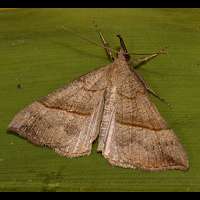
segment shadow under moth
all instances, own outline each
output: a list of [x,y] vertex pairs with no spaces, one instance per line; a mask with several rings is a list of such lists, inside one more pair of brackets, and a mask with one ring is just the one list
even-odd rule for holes
[[[101,153],[108,161],[112,165],[128,168],[135,168],[152,171],[174,169],[183,170],[187,170],[189,166],[187,156],[177,137],[167,124],[158,111],[156,107],[150,100],[148,95],[150,93],[162,100],[145,82],[139,75],[135,69],[139,67],[163,52],[162,50],[136,60],[132,59],[121,36],[117,35],[120,41],[120,49],[116,50],[111,49],[100,31],[99,33],[102,43],[101,47],[104,48],[111,63],[103,67],[90,72],[80,77],[69,84],[32,103],[17,114],[9,125],[8,130],[18,134],[34,144],[48,147],[54,149],[58,154],[68,157],[77,157],[91,154],[92,143],[98,138],[98,146],[97,151]],[[113,55],[114,51],[118,53]]]

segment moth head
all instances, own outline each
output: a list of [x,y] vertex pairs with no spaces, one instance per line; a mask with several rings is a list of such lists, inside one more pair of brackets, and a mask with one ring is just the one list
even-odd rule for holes
[[125,50],[121,47],[117,47],[116,51],[117,49],[117,52],[116,57],[123,60],[129,61],[130,59],[130,55],[124,51]]
[[116,48],[117,52],[116,56],[117,58],[126,59],[126,54],[123,49],[119,46],[119,47]]

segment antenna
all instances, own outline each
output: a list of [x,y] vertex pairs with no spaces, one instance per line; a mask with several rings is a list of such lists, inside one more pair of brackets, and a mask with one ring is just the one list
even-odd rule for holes
[[74,34],[81,39],[86,41],[96,46],[106,49],[108,49],[117,53],[117,50],[113,49],[109,47],[104,47],[104,46],[93,41],[79,34],[79,33],[75,31],[70,28],[71,29],[64,27],[66,26],[62,26],[62,29],[66,31],[70,32]]
[[[91,40],[84,36],[83,36],[76,31],[71,28],[67,28],[67,27],[63,25],[63,26],[60,27],[65,31],[73,33],[73,34],[81,39],[86,41],[89,42],[89,43],[102,48],[105,49],[107,49],[116,53],[118,53],[118,51],[112,48],[108,47],[106,47],[98,43]],[[164,52],[164,49],[167,49],[165,48],[158,51],[159,52],[149,53],[129,53],[129,55],[151,55],[157,53],[161,54],[165,54],[167,52]],[[125,54],[127,54],[126,51]]]

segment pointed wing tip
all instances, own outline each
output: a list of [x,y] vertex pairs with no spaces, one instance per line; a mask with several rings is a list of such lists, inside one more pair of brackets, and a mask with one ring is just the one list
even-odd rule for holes
[[6,130],[6,131],[8,134],[11,133],[16,132],[16,129],[14,127],[12,122],[14,121],[11,121],[8,126]]
[[186,159],[185,161],[184,159],[184,163],[183,161],[181,167],[180,165],[180,170],[184,171],[188,171],[189,169],[190,168],[188,159]]
[[8,132],[6,133],[15,133],[20,134],[18,133],[19,127],[19,125],[16,125],[21,123],[18,123],[16,119],[14,117],[11,122],[9,124],[6,131]]

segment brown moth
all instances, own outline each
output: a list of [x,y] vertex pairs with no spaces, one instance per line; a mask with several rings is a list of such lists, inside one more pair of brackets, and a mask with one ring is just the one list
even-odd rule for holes
[[98,138],[98,151],[113,165],[128,168],[137,168],[150,171],[172,169],[187,170],[189,166],[187,156],[182,146],[173,131],[162,117],[155,106],[149,99],[148,92],[159,98],[146,84],[142,78],[137,73],[135,69],[160,54],[162,51],[131,62],[131,57],[127,50],[122,37],[118,35],[121,47],[116,56],[114,56],[112,50],[100,32],[103,47],[112,63],[104,67],[100,68],[80,77],[69,84],[55,91],[43,98],[32,103],[17,114],[9,125],[8,130],[17,133],[34,144],[39,145],[46,146],[55,150],[58,154],[68,157],[75,157],[89,155],[91,152],[93,142]]

